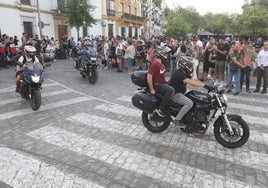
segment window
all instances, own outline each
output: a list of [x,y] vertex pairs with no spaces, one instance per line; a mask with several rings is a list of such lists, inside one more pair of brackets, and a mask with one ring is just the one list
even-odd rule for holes
[[132,37],[132,26],[129,26],[128,31],[129,31],[129,35],[127,36]]
[[31,0],[21,0],[21,4],[26,5],[31,5],[31,1],[30,3]]
[[113,31],[114,25],[112,24],[108,24],[108,36],[110,37],[114,37]]
[[28,35],[26,36],[33,36],[33,31],[32,22],[27,21],[23,21],[24,32]]
[[124,4],[122,3],[120,4],[121,8],[121,12],[124,13]]
[[115,0],[106,0],[106,7],[107,15],[115,15]]
[[131,14],[131,6],[128,6],[128,13]]

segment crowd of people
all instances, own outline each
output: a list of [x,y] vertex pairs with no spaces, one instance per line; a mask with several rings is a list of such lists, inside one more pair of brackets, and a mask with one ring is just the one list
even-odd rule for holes
[[[163,63],[167,71],[172,76],[178,67],[178,62],[181,56],[187,56],[192,58],[193,68],[192,76],[202,81],[208,78],[213,78],[217,86],[223,87],[227,85],[227,92],[231,93],[234,88],[234,96],[242,92],[243,85],[245,79],[246,88],[246,92],[251,93],[250,86],[251,75],[257,76],[257,84],[254,92],[267,93],[268,57],[268,44],[259,37],[253,43],[249,40],[241,40],[227,41],[225,37],[216,38],[212,37],[206,43],[200,40],[199,36],[194,37],[181,40],[164,36],[152,37],[141,37],[137,38],[131,37],[124,38],[119,36],[109,38],[101,36],[80,38],[76,42],[72,36],[69,40],[67,36],[62,36],[60,40],[56,40],[52,37],[44,36],[28,36],[24,32],[19,40],[17,36],[11,37],[6,34],[1,35],[0,50],[0,69],[13,66],[14,60],[20,52],[18,46],[22,47],[29,43],[35,47],[38,55],[43,53],[48,44],[52,45],[57,49],[62,43],[67,48],[69,57],[73,57],[74,51],[77,55],[85,49],[94,48],[99,55],[101,55],[103,64],[105,69],[111,68],[119,73],[126,72],[130,74],[136,70],[146,70],[154,60],[155,56],[154,53],[157,46],[166,46],[170,48],[167,59]],[[261,84],[263,81],[263,88],[261,92]],[[201,74],[200,68],[203,70]]]

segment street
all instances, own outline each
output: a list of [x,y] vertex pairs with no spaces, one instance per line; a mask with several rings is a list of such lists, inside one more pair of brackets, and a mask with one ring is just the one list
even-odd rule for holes
[[[0,71],[0,188],[20,187],[22,188],[39,187],[69,188],[100,187],[118,188],[123,187],[150,188],[176,187],[221,188],[267,187],[268,183],[268,96],[258,93],[242,93],[238,96],[227,94],[229,98],[228,113],[233,113],[241,115],[249,125],[251,133],[248,142],[239,149],[226,149],[215,141],[212,125],[203,137],[192,136],[183,133],[177,128],[172,125],[167,130],[160,134],[152,134],[142,125],[141,111],[131,105],[131,96],[137,87],[130,81],[130,75],[125,72],[119,73],[101,68],[98,81],[93,85],[83,78],[73,66],[72,59],[51,62],[51,66],[46,68],[45,78],[48,82],[43,84],[42,95],[42,105],[38,111],[32,111],[29,102],[21,98],[19,94],[15,93],[15,74],[14,67]],[[256,87],[252,83],[251,90]]]

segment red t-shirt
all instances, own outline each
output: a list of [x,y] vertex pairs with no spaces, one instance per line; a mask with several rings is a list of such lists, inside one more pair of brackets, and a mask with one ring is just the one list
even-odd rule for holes
[[16,54],[16,46],[13,44],[11,44],[9,48],[11,54]]
[[149,67],[148,73],[152,75],[153,82],[153,86],[156,83],[166,83],[165,76],[166,69],[164,65],[156,60],[154,60],[154,61]]

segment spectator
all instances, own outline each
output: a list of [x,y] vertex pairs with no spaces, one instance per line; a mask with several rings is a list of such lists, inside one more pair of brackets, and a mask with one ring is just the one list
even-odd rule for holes
[[213,48],[217,53],[216,57],[215,72],[215,76],[216,80],[215,85],[219,86],[219,87],[223,88],[224,78],[225,80],[225,74],[226,58],[230,48],[226,41],[224,36],[222,36],[219,41],[219,44]]
[[245,43],[244,46],[245,57],[244,58],[244,62],[246,66],[247,67],[242,68],[241,71],[241,75],[240,82],[241,92],[243,85],[244,77],[246,77],[246,92],[251,93],[249,86],[250,86],[250,75],[252,68],[251,68],[253,63],[256,60],[257,54],[253,48],[252,44]]
[[126,65],[126,67],[128,70],[128,74],[131,74],[133,72],[134,60],[135,53],[135,49],[131,41],[128,41],[126,45],[125,47],[124,45],[124,50],[125,52],[124,57]]
[[22,34],[21,40],[22,46],[25,46],[27,42],[27,35],[25,32],[23,33]]
[[257,67],[258,65],[257,72],[257,81],[256,90],[255,88],[254,92],[260,92],[261,83],[261,79],[263,78],[263,90],[261,92],[263,94],[267,92],[267,88],[268,74],[268,42],[267,40],[264,44],[263,48],[259,53],[257,57]]
[[244,63],[244,55],[245,55],[242,44],[240,41],[237,41],[234,48],[233,49],[230,53],[231,60],[229,64],[228,73],[228,89],[227,93],[231,93],[232,91],[232,80],[234,75],[235,81],[235,91],[234,95],[238,95],[241,92],[240,87],[241,68],[242,68],[246,67]]

